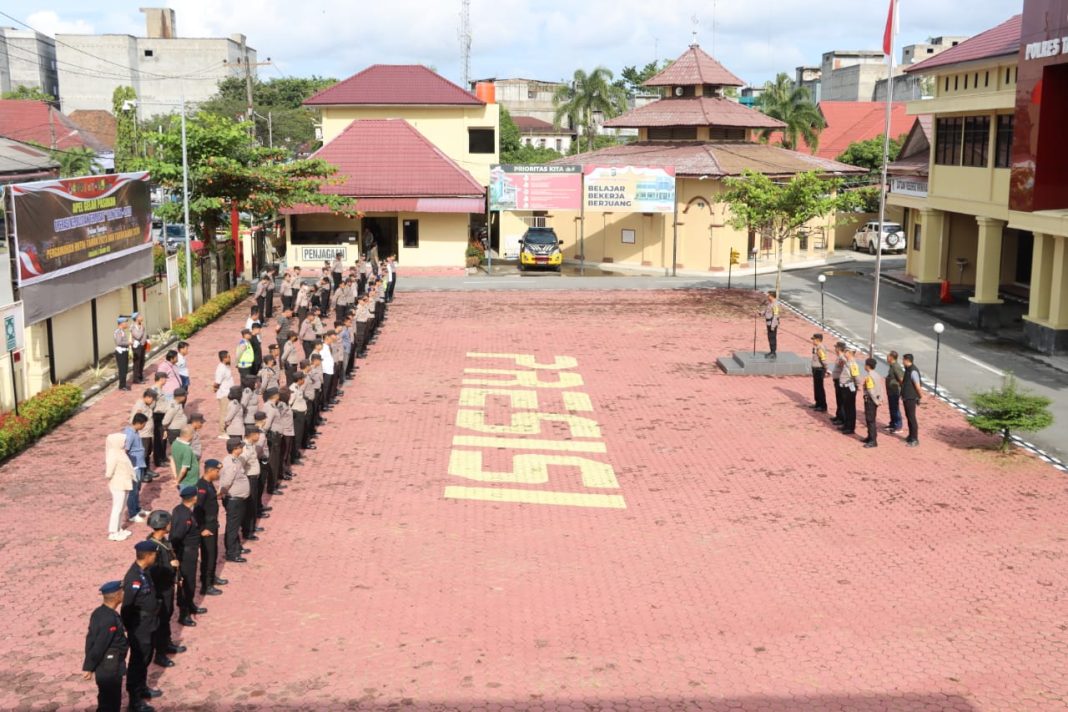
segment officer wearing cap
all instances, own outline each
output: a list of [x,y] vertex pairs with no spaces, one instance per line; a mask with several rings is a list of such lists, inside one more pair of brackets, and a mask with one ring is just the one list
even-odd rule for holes
[[130,317],[131,321],[130,330],[132,361],[132,379],[134,383],[140,384],[144,382],[144,373],[147,339],[147,330],[144,323],[144,316],[135,310]]
[[247,560],[241,556],[242,550],[240,538],[240,530],[250,492],[250,484],[247,474],[247,465],[241,455],[246,443],[240,438],[232,438],[227,441],[226,448],[228,454],[224,460],[220,471],[219,484],[227,519],[225,533],[225,553],[227,562],[243,563]]
[[154,662],[162,667],[174,667],[174,662],[167,656],[184,651],[184,647],[179,649],[171,640],[171,621],[175,605],[175,587],[177,582],[179,562],[168,537],[171,526],[171,514],[164,510],[155,510],[148,516],[148,526],[153,530],[146,540],[157,547],[157,556],[152,566],[148,569],[156,595],[159,600],[159,622],[153,634]]
[[179,570],[180,578],[177,593],[177,604],[179,612],[179,624],[186,626],[196,626],[191,615],[205,613],[206,609],[198,607],[194,600],[197,569],[201,537],[201,528],[193,512],[197,498],[197,485],[188,485],[181,488],[179,495],[182,501],[171,511],[171,524],[170,541],[176,558],[179,562]]
[[[242,451],[240,456],[245,464],[245,475],[247,479],[249,490],[241,520],[241,536],[245,541],[258,539],[255,533],[257,519],[260,512],[260,497],[265,486],[265,477],[261,476],[262,471],[261,460],[259,452],[263,430],[258,425],[246,426]],[[257,412],[256,416],[259,421],[266,417],[262,412]],[[250,553],[246,548],[240,548],[239,554]],[[228,558],[230,555],[230,550],[228,545]]]
[[117,610],[123,598],[123,584],[119,581],[109,581],[99,588],[103,602],[91,613],[85,645],[85,656],[82,669],[85,681],[94,678],[97,686],[97,710],[104,712],[120,712],[122,697],[122,681],[126,671],[126,657],[129,646],[123,621]]
[[824,382],[827,370],[827,354],[823,344],[823,333],[816,333],[811,336],[812,348],[811,367],[814,399],[814,403],[811,408],[819,412],[827,412],[827,403]]
[[766,304],[762,310],[761,314],[765,322],[769,347],[769,351],[765,358],[772,359],[777,359],[777,330],[779,326],[780,312],[780,308],[778,304],[777,296],[775,292],[768,292]]
[[200,527],[200,590],[202,595],[221,595],[222,591],[217,586],[225,585],[227,581],[218,577],[216,573],[218,553],[219,527],[218,515],[219,507],[219,496],[215,486],[220,474],[221,462],[216,459],[210,459],[204,462],[201,476],[196,485],[196,499],[193,509],[193,514]]
[[129,698],[129,709],[135,712],[153,712],[153,708],[144,701],[162,695],[158,689],[149,688],[147,682],[147,669],[153,654],[152,640],[154,632],[158,626],[160,601],[154,589],[148,570],[155,563],[158,548],[153,542],[145,540],[135,543],[136,560],[129,568],[123,580],[123,592],[121,614],[129,639],[130,655],[126,681],[126,687]]
[[163,417],[163,425],[166,430],[168,444],[173,445],[174,441],[179,437],[181,430],[188,425],[188,419],[185,410],[185,405],[187,398],[187,390],[183,388],[178,388],[173,391],[172,398]]
[[119,390],[130,390],[127,381],[131,343],[128,318],[120,315],[117,319],[117,327],[113,335],[116,361],[118,372]]

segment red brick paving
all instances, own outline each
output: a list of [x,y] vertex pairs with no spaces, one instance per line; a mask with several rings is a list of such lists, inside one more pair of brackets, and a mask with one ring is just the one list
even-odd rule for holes
[[[1068,701],[1068,524],[1068,479],[1029,456],[999,457],[948,407],[928,403],[922,408],[923,447],[914,450],[887,436],[878,450],[865,450],[807,410],[808,379],[727,378],[713,370],[713,358],[752,341],[751,322],[736,315],[739,292],[401,294],[379,343],[332,416],[327,435],[273,513],[246,566],[228,566],[226,595],[208,600],[198,628],[179,631],[189,649],[170,670],[151,673],[165,693],[155,706],[173,710],[245,709],[822,710],[1064,710]],[[0,544],[2,551],[0,709],[88,709],[95,690],[79,676],[86,615],[96,603],[95,585],[126,570],[132,544],[106,541],[107,502],[102,474],[102,436],[121,425],[132,395],[111,393],[0,471]],[[628,508],[619,511],[443,499],[446,485],[472,484],[446,474],[462,379],[470,351],[575,356]],[[242,308],[193,339],[194,402],[206,397],[216,349],[233,344]],[[803,350],[808,326],[787,317],[782,347]],[[149,488],[149,502],[172,507],[167,481]],[[553,474],[555,487],[577,490],[577,478]],[[504,469],[504,458],[493,454],[486,467]],[[208,439],[208,455],[219,454],[222,441]]]

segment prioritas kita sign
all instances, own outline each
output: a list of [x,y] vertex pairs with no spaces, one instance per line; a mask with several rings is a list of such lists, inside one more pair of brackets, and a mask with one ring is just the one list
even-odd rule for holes
[[140,172],[43,181],[11,186],[19,283],[22,287],[65,275],[151,247],[151,208],[148,173]]
[[649,213],[672,213],[675,209],[675,170],[669,167],[617,166],[585,166],[584,194],[585,209],[598,212]]
[[520,165],[493,165],[490,175],[490,210],[496,211],[531,210],[579,210],[582,192],[582,166]]

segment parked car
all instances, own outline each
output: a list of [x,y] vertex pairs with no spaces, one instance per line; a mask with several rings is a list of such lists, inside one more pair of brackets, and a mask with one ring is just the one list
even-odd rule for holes
[[546,227],[530,227],[524,234],[519,243],[519,271],[534,267],[545,267],[560,271],[563,257],[561,249],[563,242],[558,239],[554,230]]
[[[883,236],[881,242],[881,248],[884,253],[891,252],[905,253],[906,247],[906,237],[903,227],[897,223],[885,222],[883,226]],[[866,249],[870,254],[875,255],[880,243],[878,239],[879,227],[878,221],[872,221],[865,224],[855,235],[852,241],[852,249],[856,251]]]

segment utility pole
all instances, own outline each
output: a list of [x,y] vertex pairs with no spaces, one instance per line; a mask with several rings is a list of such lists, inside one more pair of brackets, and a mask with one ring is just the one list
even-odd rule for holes
[[470,0],[461,0],[462,4],[461,11],[460,35],[463,81],[463,86],[466,90],[470,88],[470,60],[472,40],[472,34],[470,20]]
[[253,82],[251,69],[251,65],[247,49],[247,44],[245,36],[241,34],[241,41],[240,50],[243,61],[246,85],[247,112],[247,120],[250,125],[250,131],[253,136],[255,135],[254,120]]

